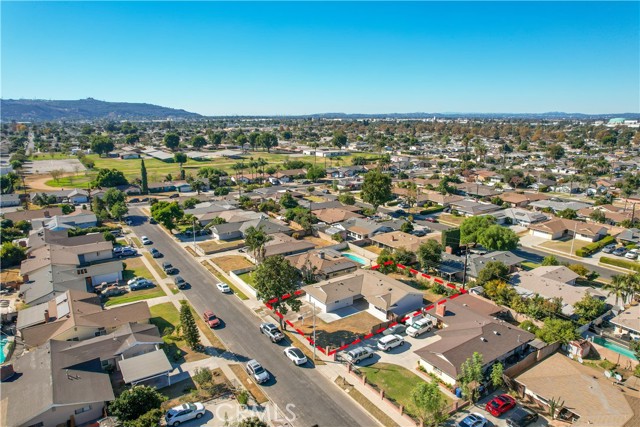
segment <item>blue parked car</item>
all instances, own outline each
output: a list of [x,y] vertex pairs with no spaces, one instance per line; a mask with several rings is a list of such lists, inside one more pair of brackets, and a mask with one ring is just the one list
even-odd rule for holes
[[129,286],[130,290],[133,291],[149,288],[155,287],[154,283],[146,279],[144,279],[136,282]]

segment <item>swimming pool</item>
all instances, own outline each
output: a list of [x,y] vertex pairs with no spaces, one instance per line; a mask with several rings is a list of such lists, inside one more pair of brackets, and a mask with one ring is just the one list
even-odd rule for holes
[[593,340],[595,343],[611,350],[627,357],[633,360],[637,360],[633,351],[618,345],[601,337],[594,337]]
[[346,253],[342,253],[342,255],[360,264],[364,265],[368,265],[368,262],[362,258],[354,254],[344,252]]
[[4,363],[5,359],[5,354],[4,349],[7,343],[7,339],[6,338],[2,338],[1,340],[0,338],[0,363]]

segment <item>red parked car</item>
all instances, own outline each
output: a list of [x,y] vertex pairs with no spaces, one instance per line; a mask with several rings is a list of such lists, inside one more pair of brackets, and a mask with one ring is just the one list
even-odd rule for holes
[[486,404],[485,409],[487,411],[493,416],[498,417],[516,406],[516,402],[514,398],[506,394],[502,394],[494,398]]
[[209,327],[214,328],[220,324],[220,319],[211,311],[206,311],[203,313],[203,317],[205,321]]

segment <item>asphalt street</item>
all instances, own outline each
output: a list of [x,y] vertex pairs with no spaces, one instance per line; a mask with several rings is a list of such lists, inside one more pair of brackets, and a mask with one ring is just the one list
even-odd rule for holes
[[262,386],[269,398],[289,417],[292,412],[296,418],[290,422],[297,427],[324,426],[376,426],[376,422],[354,402],[343,395],[341,391],[320,373],[316,372],[310,362],[305,366],[297,367],[282,353],[287,343],[273,344],[259,332],[260,319],[250,312],[242,302],[232,295],[220,293],[215,287],[216,279],[177,243],[166,235],[159,225],[149,224],[146,217],[138,208],[131,208],[130,215],[135,222],[131,229],[139,236],[147,236],[153,241],[153,245],[165,255],[160,261],[168,261],[180,270],[179,274],[192,286],[182,291],[198,313],[210,309],[224,322],[215,332],[241,363],[255,358],[269,371],[274,378]]
[[[532,248],[528,248],[521,247],[512,251],[516,255],[526,260],[540,264],[545,256],[553,255],[561,262],[565,262],[571,264],[580,263],[580,261],[572,258],[564,257],[555,253],[546,252]],[[612,276],[620,273],[606,268],[586,263],[581,263],[587,268],[598,273],[601,278],[610,279]]]

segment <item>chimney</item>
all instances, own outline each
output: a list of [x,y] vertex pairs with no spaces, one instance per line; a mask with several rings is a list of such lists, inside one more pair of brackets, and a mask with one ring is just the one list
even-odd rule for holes
[[325,255],[324,251],[319,251],[317,254],[317,256],[321,259],[325,259]]
[[446,310],[446,304],[440,304],[436,306],[436,315],[443,317],[445,316]]
[[4,365],[0,366],[0,381],[4,382],[14,376],[15,372],[13,366],[13,364],[6,364],[8,365]]
[[46,310],[44,312],[44,319],[45,323],[49,323],[50,321],[50,317],[49,312],[50,311]]
[[445,251],[448,254],[453,254],[453,248],[450,246],[446,246]]

